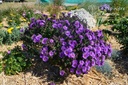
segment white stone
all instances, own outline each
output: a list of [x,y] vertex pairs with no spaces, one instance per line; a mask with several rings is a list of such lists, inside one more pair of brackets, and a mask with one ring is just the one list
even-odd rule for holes
[[77,16],[79,19],[85,23],[87,23],[88,28],[91,29],[89,28],[94,28],[96,25],[96,21],[92,15],[84,9],[82,8],[80,9],[72,10],[70,11],[71,15],[71,18],[73,16]]

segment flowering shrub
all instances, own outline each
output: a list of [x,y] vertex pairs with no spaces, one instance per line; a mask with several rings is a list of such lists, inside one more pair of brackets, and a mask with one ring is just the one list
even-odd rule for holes
[[110,6],[111,5],[105,4],[104,4],[98,8],[102,11],[110,12],[112,10]]
[[65,76],[70,73],[78,75],[82,74],[86,74],[90,69],[92,67],[96,65],[100,66],[104,64],[105,59],[111,56],[111,49],[110,45],[106,43],[103,39],[103,35],[101,30],[96,31],[94,32],[88,29],[86,24],[82,24],[76,16],[70,17],[70,14],[66,15],[64,15],[59,18],[61,19],[55,19],[55,15],[50,18],[48,16],[44,15],[40,18],[38,19],[32,18],[30,24],[29,23],[29,28],[25,30],[24,34],[22,39],[24,44],[22,45],[23,49],[27,51],[32,56],[36,55],[41,58],[43,62],[47,62],[54,66],[58,66],[60,70],[59,72],[60,76]]

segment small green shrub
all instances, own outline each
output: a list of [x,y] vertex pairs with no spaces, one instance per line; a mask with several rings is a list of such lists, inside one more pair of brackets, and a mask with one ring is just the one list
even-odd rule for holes
[[108,19],[103,22],[103,24],[107,25],[111,25],[118,24],[120,22],[121,18],[119,15],[120,14],[115,14],[113,13],[109,15]]
[[128,50],[128,17],[124,18],[122,18],[119,23],[114,25],[112,29],[116,32],[118,32],[118,34],[116,36],[119,42],[119,43],[123,45],[122,48],[123,49],[125,54],[127,54]]
[[4,70],[7,75],[13,75],[19,73],[17,72],[22,72],[23,71],[29,67],[31,66],[31,64],[30,59],[29,59],[25,56],[23,51],[22,51],[20,47],[16,46],[18,47],[16,47],[12,50],[7,52],[6,54],[5,52],[5,56],[3,60],[4,62]]
[[0,30],[0,42],[1,46],[3,44],[11,44],[15,42],[18,42],[20,39],[20,30],[15,27],[10,27],[12,28],[8,28],[7,30]]
[[112,5],[112,12],[120,15],[121,17],[125,15],[128,11],[128,0],[112,0],[111,7]]

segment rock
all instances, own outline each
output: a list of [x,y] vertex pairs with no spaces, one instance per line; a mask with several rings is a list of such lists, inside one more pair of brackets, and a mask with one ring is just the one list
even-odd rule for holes
[[87,23],[87,25],[89,29],[94,28],[96,25],[96,21],[92,15],[84,9],[82,8],[80,9],[78,9],[70,11],[69,13],[71,13],[71,18],[73,16],[77,16],[79,19],[85,23]]

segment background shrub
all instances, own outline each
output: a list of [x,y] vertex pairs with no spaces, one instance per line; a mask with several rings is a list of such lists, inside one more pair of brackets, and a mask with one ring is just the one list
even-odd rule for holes
[[128,7],[127,3],[128,5],[128,0],[112,0],[111,7],[112,5],[112,12],[118,14],[122,17],[128,12]]
[[122,18],[119,23],[114,25],[112,29],[116,32],[118,32],[118,34],[116,36],[119,42],[119,43],[123,45],[122,48],[123,49],[125,54],[127,54],[128,48],[128,17],[124,18]]
[[23,71],[29,67],[31,66],[31,62],[30,61],[24,54],[24,53],[18,45],[17,47],[16,47],[12,50],[11,50],[4,54],[5,57],[3,58],[4,64],[4,70],[7,75],[13,75]]

